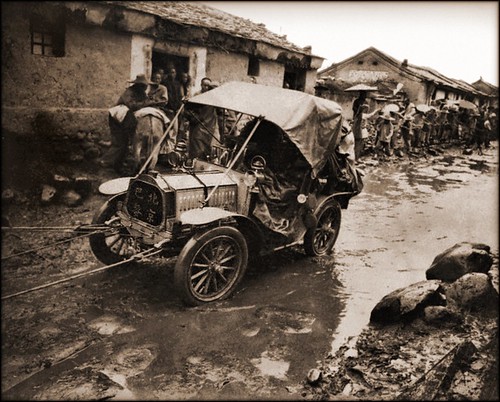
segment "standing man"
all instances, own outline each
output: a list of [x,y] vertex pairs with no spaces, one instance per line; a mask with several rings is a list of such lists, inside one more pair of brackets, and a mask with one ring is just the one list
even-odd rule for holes
[[354,135],[355,145],[355,156],[356,162],[360,158],[364,140],[362,134],[362,128],[361,126],[363,118],[362,119],[363,108],[367,109],[369,105],[364,106],[366,98],[366,91],[361,91],[358,97],[353,102],[352,108],[353,112],[353,121],[352,130]]
[[152,77],[152,81],[150,84],[150,88],[148,94],[149,98],[154,102],[158,102],[158,106],[161,110],[165,111],[168,103],[168,91],[166,87],[161,84],[162,76],[161,72],[155,72]]
[[[162,83],[167,88],[168,92],[168,104],[166,112],[169,119],[172,120],[180,107],[182,103],[182,94],[181,83],[177,79],[177,73],[175,68],[172,64],[167,70],[167,72]],[[174,122],[173,128],[176,138],[179,130],[179,119]]]
[[[213,139],[220,142],[218,124],[218,118],[216,108],[208,105],[193,105],[190,109],[186,111],[186,118],[188,119],[190,127],[189,134],[189,157],[206,160],[211,154],[211,145]],[[206,77],[201,80],[201,93],[209,91],[212,87],[212,82],[210,78]]]
[[357,114],[361,105],[365,103],[367,94],[366,91],[360,91],[358,98],[356,98],[353,102],[352,108],[353,112],[353,121]]
[[139,74],[134,81],[128,81],[133,84],[125,90],[120,97],[114,107],[109,110],[108,119],[111,137],[111,146],[106,154],[103,158],[101,165],[105,167],[113,167],[115,171],[121,175],[129,173],[124,170],[124,164],[127,156],[129,143],[135,132],[137,125],[137,121],[134,112],[144,107],[151,106],[155,103],[149,99],[146,91],[150,83],[144,74]]
[[364,144],[364,138],[367,137],[364,133],[366,130],[366,124],[367,120],[376,114],[380,109],[376,109],[370,113],[367,113],[369,106],[367,103],[363,103],[363,104],[356,108],[356,113],[354,117],[352,128],[355,144],[354,142],[354,146],[355,158],[357,162],[360,158],[363,150]]
[[166,77],[162,83],[167,88],[168,92],[168,108],[175,113],[181,105],[182,101],[182,94],[181,83],[177,79],[177,73],[175,67],[171,66],[167,71]]
[[391,139],[394,132],[394,128],[392,122],[393,118],[385,114],[381,116],[382,120],[379,126],[379,133],[380,133],[378,141],[377,148],[379,145],[387,156],[392,156],[391,143]]

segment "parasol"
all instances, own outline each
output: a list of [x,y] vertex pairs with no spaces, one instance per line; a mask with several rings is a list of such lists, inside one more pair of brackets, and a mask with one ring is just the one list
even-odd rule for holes
[[477,106],[473,103],[469,101],[462,99],[457,102],[457,105],[461,108],[473,110],[477,110]]
[[432,109],[431,108],[429,105],[424,104],[420,104],[416,106],[416,110],[425,113]]
[[376,87],[371,87],[367,85],[363,84],[357,84],[357,85],[350,87],[344,90],[345,92],[362,91],[376,91],[379,89]]
[[382,109],[383,112],[387,114],[387,113],[392,112],[399,112],[400,107],[396,104],[386,104]]
[[393,96],[394,96],[402,89],[404,85],[402,83],[398,83],[396,88],[393,91]]

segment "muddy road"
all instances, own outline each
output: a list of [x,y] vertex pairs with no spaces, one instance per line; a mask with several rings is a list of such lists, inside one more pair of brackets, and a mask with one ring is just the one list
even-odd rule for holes
[[[7,399],[301,399],[305,396],[303,386],[308,370],[316,367],[350,336],[357,335],[367,323],[371,309],[388,292],[426,278],[425,271],[438,253],[460,241],[474,241],[489,244],[498,255],[498,150],[496,141],[484,155],[463,155],[455,148],[435,156],[381,162],[368,156],[361,167],[366,172],[364,193],[352,199],[348,209],[343,211],[341,230],[333,255],[322,258],[309,258],[298,248],[283,250],[251,266],[239,290],[231,299],[197,308],[185,308],[173,290],[173,263],[161,260],[147,261],[113,269],[2,301],[2,398]],[[2,260],[2,297],[98,267],[83,238],[53,248]],[[70,209],[59,206],[35,207],[20,203],[9,207],[9,219],[14,226],[68,226],[89,222],[94,212],[106,198],[95,195],[82,206]],[[62,234],[43,234],[32,232],[2,236],[2,257],[42,244],[51,238],[60,238]]]

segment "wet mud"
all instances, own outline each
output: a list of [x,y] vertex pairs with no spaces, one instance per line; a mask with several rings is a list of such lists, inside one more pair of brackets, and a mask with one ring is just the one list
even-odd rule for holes
[[[371,309],[387,293],[425,278],[425,271],[437,254],[459,241],[475,241],[489,244],[498,255],[498,156],[496,147],[482,155],[465,156],[456,148],[434,157],[387,161],[367,158],[361,166],[365,172],[363,193],[352,199],[348,209],[342,211],[341,231],[332,255],[320,258],[307,258],[300,247],[280,251],[252,265],[236,294],[228,300],[196,308],[187,308],[178,299],[173,286],[172,262],[159,259],[131,264],[2,301],[2,398],[7,399],[171,399],[311,399],[305,386],[308,370],[320,365],[367,325]],[[85,239],[77,239],[55,248],[46,249],[2,261],[2,297],[98,267]],[[21,204],[9,206],[9,219],[13,225],[70,226],[88,222],[105,197],[94,195],[84,205],[74,208]],[[64,235],[29,232],[2,237],[2,256],[39,246],[51,239],[64,239]]]

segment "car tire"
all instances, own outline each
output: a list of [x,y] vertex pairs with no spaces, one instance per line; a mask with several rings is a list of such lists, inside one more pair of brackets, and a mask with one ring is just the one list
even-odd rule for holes
[[336,200],[332,199],[323,204],[315,214],[317,221],[316,227],[308,229],[304,236],[304,249],[307,255],[314,256],[322,256],[330,253],[333,248],[339,234],[341,219],[341,208],[339,203]]
[[[121,261],[130,257],[127,249],[129,245],[130,238],[126,229],[118,222],[109,224],[114,230],[110,232],[92,234],[89,238],[90,247],[95,257],[101,262],[108,265]],[[125,200],[124,194],[112,198],[103,204],[92,220],[92,224],[102,224],[117,216],[118,202]]]
[[211,229],[190,239],[183,248],[177,259],[174,272],[174,283],[180,297],[186,305],[194,306],[225,299],[231,295],[237,287],[244,275],[248,265],[248,248],[246,240],[242,233],[236,228],[228,226],[223,226]]

